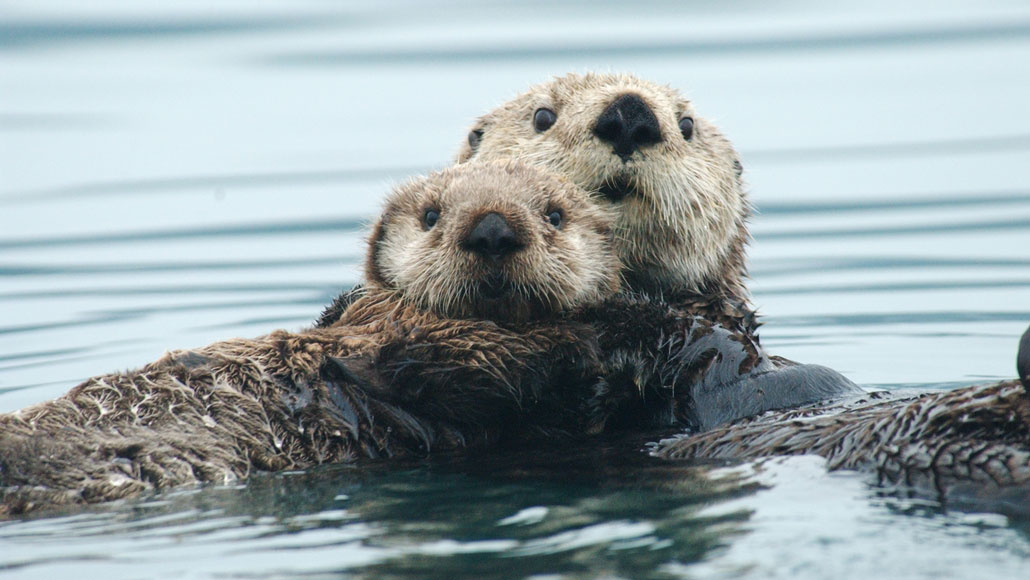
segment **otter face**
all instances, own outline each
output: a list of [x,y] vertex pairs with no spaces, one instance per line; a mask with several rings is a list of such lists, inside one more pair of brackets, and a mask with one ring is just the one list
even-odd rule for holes
[[673,89],[626,75],[572,74],[535,87],[477,120],[458,156],[458,162],[513,158],[564,176],[616,210],[616,249],[628,269],[627,279],[647,290],[708,292],[722,290],[744,297],[746,219],[751,210],[743,189],[740,162],[731,145],[711,123],[696,115],[690,102]]
[[612,247],[612,220],[606,211],[592,203],[587,194],[569,182],[514,162],[466,164],[441,171],[398,188],[387,200],[387,206],[372,235],[365,276],[370,285],[397,291],[404,300],[444,317],[520,321],[543,317],[603,300],[619,290],[621,266]]

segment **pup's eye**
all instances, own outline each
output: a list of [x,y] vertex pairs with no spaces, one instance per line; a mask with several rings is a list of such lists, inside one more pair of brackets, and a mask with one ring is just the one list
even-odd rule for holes
[[431,229],[437,222],[440,216],[437,210],[430,209],[425,212],[423,217],[423,221],[426,229]]
[[537,132],[542,132],[546,131],[553,126],[557,119],[556,113],[550,109],[546,108],[539,108],[534,114],[533,121],[534,127]]
[[553,211],[548,214],[548,220],[551,225],[556,228],[560,228],[562,224],[563,218],[561,212],[557,211]]
[[482,138],[483,134],[483,129],[478,129],[476,130],[472,130],[468,135],[468,142],[472,150],[475,151],[478,147]]
[[693,134],[694,126],[694,120],[690,117],[685,117],[679,121],[679,127],[683,136],[685,140],[691,140]]

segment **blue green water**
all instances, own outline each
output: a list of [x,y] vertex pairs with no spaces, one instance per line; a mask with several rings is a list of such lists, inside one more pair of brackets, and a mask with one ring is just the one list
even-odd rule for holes
[[[307,326],[338,290],[358,280],[364,230],[391,184],[449,163],[473,118],[532,84],[568,71],[628,71],[683,89],[738,145],[759,213],[752,221],[751,286],[764,317],[763,341],[773,353],[837,368],[861,384],[885,388],[943,388],[1013,377],[1016,339],[1030,321],[1030,11],[1026,2],[731,2],[367,2],[77,2],[44,0],[0,3],[0,412],[58,396],[89,375],[138,366],[171,349]],[[1026,521],[889,495],[858,474],[826,473],[819,459],[806,457],[741,465],[671,465],[648,459],[639,440],[582,448],[321,469],[256,477],[239,487],[182,491],[43,518],[0,523],[0,570],[5,578],[278,577],[653,577],[1030,577],[1030,528]]]

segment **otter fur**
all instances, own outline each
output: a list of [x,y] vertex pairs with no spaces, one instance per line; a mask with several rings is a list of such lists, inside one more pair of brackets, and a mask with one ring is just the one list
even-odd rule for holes
[[722,458],[749,459],[783,455],[814,454],[826,457],[829,469],[848,469],[874,472],[880,483],[903,485],[944,498],[1012,499],[1030,503],[1030,398],[1017,380],[912,396],[897,396],[882,392],[829,404],[784,411],[775,411],[694,435],[684,435],[659,442],[653,454],[670,459]]
[[778,455],[815,454],[827,458],[829,468],[873,471],[881,483],[900,484],[944,498],[1018,500],[1026,510],[1030,497],[1030,327],[1021,338],[1017,354],[1019,379],[946,391],[912,395],[879,392],[786,411],[773,411],[697,434],[686,434],[659,442],[652,454],[669,459],[694,458],[753,459]]
[[[609,426],[660,427],[680,425],[703,429],[770,409],[789,407],[863,391],[838,373],[815,365],[799,365],[765,354],[754,334],[707,319],[708,302],[701,300],[670,304],[639,292],[618,292],[617,286],[601,284],[620,269],[611,243],[601,247],[563,242],[585,238],[557,232],[589,226],[608,239],[612,238],[611,221],[592,216],[591,211],[610,216],[610,210],[590,202],[586,194],[568,181],[512,161],[486,162],[508,165],[507,183],[486,183],[482,174],[462,172],[463,163],[440,174],[452,178],[436,188],[423,186],[398,189],[373,233],[365,268],[368,289],[391,290],[403,288],[415,305],[449,317],[496,319],[502,306],[510,320],[543,319],[557,307],[569,320],[588,325],[601,350],[593,384],[587,376],[585,384],[594,391],[583,400],[581,390],[551,388],[552,403],[567,394],[553,413],[535,409],[532,421],[542,426],[558,416],[552,427],[575,434],[599,432]],[[382,370],[368,366],[354,372],[372,385],[390,385],[393,368],[404,363],[405,352],[394,350],[401,360],[377,359]],[[527,285],[520,279],[527,272],[547,272],[547,278]],[[358,323],[351,308],[345,308],[337,324]],[[577,207],[566,216],[572,193],[554,193],[575,188]],[[534,200],[527,199],[526,190],[542,192]],[[480,229],[494,237],[476,238]],[[431,361],[423,362],[427,371],[437,366]],[[533,313],[546,304],[542,317]],[[583,307],[572,309],[569,300]],[[538,289],[526,295],[524,288]]]

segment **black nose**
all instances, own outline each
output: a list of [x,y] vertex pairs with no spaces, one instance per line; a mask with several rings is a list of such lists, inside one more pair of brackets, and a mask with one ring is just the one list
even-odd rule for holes
[[662,139],[658,121],[653,112],[641,98],[633,94],[626,94],[619,97],[608,106],[598,118],[594,131],[596,136],[612,145],[615,153],[625,161],[639,148],[659,143]]
[[494,259],[498,259],[518,250],[521,246],[515,233],[503,216],[497,213],[488,213],[479,220],[466,239],[467,248],[481,255]]

